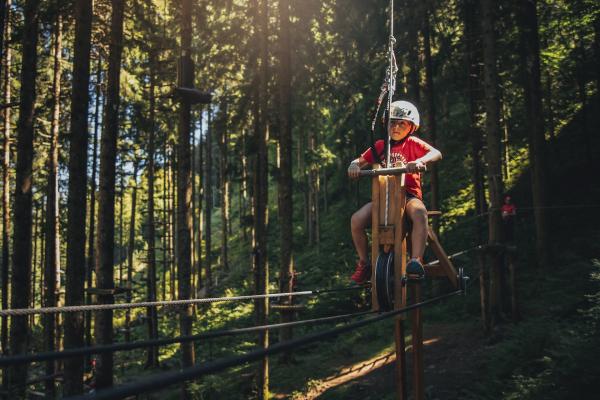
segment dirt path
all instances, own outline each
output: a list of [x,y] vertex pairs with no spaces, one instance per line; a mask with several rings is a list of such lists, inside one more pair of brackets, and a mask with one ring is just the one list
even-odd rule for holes
[[[436,324],[425,327],[424,336],[425,347],[424,352],[426,399],[434,400],[459,399],[463,388],[477,376],[480,357],[483,352],[484,339],[479,328],[474,326]],[[324,400],[331,399],[360,400],[394,398],[395,384],[393,379],[395,354],[389,354],[382,356],[343,367],[338,374],[316,382],[304,396],[294,398],[304,400],[319,399]],[[407,354],[409,369],[408,375],[410,380],[411,373],[410,369],[411,355],[409,347]]]

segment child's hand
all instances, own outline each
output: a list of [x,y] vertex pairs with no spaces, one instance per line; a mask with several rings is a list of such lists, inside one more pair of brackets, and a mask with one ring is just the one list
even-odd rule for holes
[[407,169],[409,173],[414,173],[426,170],[426,166],[423,162],[416,160],[414,161],[408,162],[406,165],[406,169]]
[[348,170],[348,176],[353,179],[355,179],[359,178],[361,169],[359,165],[355,162],[353,162],[349,165]]

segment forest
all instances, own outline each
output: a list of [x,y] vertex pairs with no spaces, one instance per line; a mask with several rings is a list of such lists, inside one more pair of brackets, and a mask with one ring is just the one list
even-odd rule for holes
[[[424,392],[412,399],[594,399],[600,391],[600,179],[600,2],[585,0],[0,0],[0,142],[2,146],[0,293],[0,397],[4,399],[406,399],[396,391],[394,320],[388,319],[351,330],[350,322],[372,316],[370,285],[356,285],[351,279],[357,257],[351,234],[351,215],[372,198],[370,179],[349,180],[348,165],[379,139],[387,139],[386,105],[378,106],[391,74],[396,76],[393,100],[408,100],[418,107],[422,122],[414,135],[440,150],[444,157],[422,173],[424,204],[439,213],[430,217],[431,228],[454,264],[470,277],[466,292],[423,307]],[[428,279],[422,283],[424,300],[452,291],[449,281]],[[423,262],[436,264],[436,256],[427,248]],[[512,198],[513,212],[505,219],[506,197]],[[406,335],[408,354],[418,339]],[[301,344],[306,337],[323,333],[323,338]]]

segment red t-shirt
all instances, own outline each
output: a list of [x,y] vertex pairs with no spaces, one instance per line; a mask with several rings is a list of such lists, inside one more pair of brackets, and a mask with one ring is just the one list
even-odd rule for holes
[[[418,138],[410,135],[403,142],[391,145],[390,154],[391,167],[403,167],[407,163],[418,159],[426,154],[430,151],[430,145]],[[421,177],[420,173],[407,173],[405,176],[405,185],[407,192],[412,194],[422,200]],[[375,163],[371,147],[360,155],[370,164]],[[378,154],[384,154],[385,141],[379,139],[375,144],[375,148]]]
[[516,215],[516,206],[513,204],[503,204],[503,206],[501,208],[502,217],[507,218],[507,217],[511,217]]

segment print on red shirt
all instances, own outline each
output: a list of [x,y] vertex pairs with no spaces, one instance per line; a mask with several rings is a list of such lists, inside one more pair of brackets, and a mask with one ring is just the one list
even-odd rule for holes
[[[427,154],[430,150],[430,146],[422,140],[413,136],[409,136],[404,140],[391,146],[390,153],[390,157],[391,167],[403,167],[409,162],[414,161]],[[408,192],[422,200],[421,177],[420,173],[407,173],[405,176],[405,185]],[[374,162],[373,154],[370,148],[365,151],[361,155],[368,163],[373,164]],[[375,144],[376,154],[383,154],[385,143],[383,140],[378,140]]]

